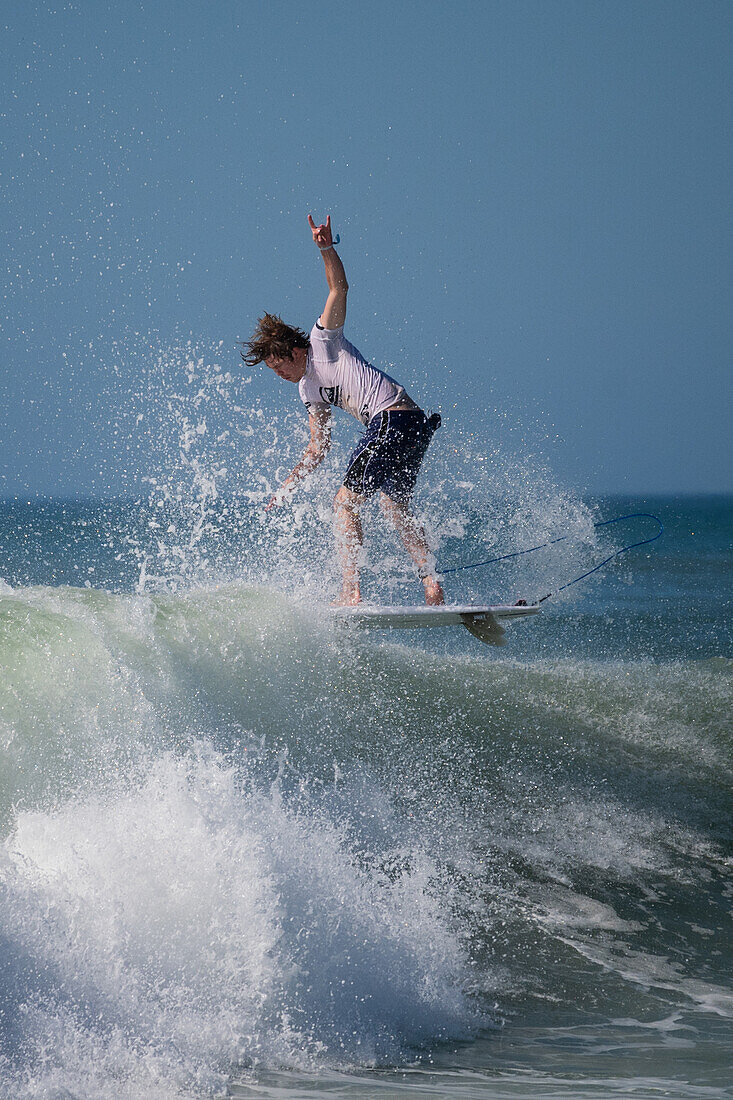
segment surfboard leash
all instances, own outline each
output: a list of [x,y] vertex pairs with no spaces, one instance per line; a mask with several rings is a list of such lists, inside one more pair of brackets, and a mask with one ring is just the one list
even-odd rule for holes
[[[593,523],[593,528],[600,528],[627,520],[639,518],[650,518],[658,524],[659,529],[655,535],[649,538],[623,547],[613,553],[593,568],[567,582],[558,588],[535,601],[537,605],[598,571],[610,562],[629,550],[649,544],[660,538],[664,531],[664,527],[659,517],[650,513],[632,513]],[[529,554],[567,540],[571,536],[562,536],[533,547],[499,556],[483,561],[440,570],[442,575],[480,567],[490,564]]]

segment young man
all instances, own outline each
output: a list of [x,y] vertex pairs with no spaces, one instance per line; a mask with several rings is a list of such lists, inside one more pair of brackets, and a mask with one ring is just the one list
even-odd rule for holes
[[288,325],[275,315],[264,314],[242,357],[251,366],[264,361],[278,376],[299,386],[300,395],[309,413],[310,442],[297,465],[267,505],[267,510],[282,503],[294,486],[322,462],[330,446],[331,406],[342,408],[368,427],[351,457],[345,479],[335,498],[336,532],[343,579],[338,605],[356,605],[360,600],[359,567],[363,536],[360,511],[367,499],[379,491],[382,510],[391,519],[417,569],[424,586],[426,602],[431,605],[443,604],[444,596],[422,526],[411,513],[409,505],[417,474],[433,433],[440,425],[440,416],[427,417],[393,378],[373,367],[343,335],[348,289],[344,268],[333,244],[330,219],[317,227],[309,214],[309,225],[324,262],[329,291],[324,310],[309,335]]

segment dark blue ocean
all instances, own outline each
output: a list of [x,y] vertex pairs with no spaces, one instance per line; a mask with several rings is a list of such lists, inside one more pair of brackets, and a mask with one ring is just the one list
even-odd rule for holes
[[[658,530],[648,518],[600,529],[593,524],[625,513],[654,512],[666,533],[543,603],[539,617],[510,625],[505,648],[487,648],[461,628],[395,633],[344,630],[333,623],[326,608],[336,586],[329,525],[340,457],[276,515],[260,507],[299,436],[262,440],[245,418],[236,437],[205,450],[206,431],[193,414],[176,420],[174,458],[164,445],[137,494],[112,502],[13,500],[0,506],[0,1095],[9,1099],[135,1100],[182,1097],[720,1097],[731,1094],[733,1033],[730,565],[733,499],[590,499],[560,486],[537,464],[466,453],[446,429],[428,462],[417,502],[444,569],[567,537],[553,548],[445,577],[449,601],[500,602],[543,597],[624,545]],[[421,589],[376,510],[368,516],[364,569],[367,599],[416,603]],[[257,462],[240,458],[256,437]]]

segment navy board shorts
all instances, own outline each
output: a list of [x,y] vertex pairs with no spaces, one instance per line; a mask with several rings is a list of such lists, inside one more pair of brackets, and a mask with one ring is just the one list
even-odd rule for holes
[[437,413],[427,417],[421,409],[397,410],[386,411],[376,415],[370,420],[365,433],[351,456],[343,485],[351,491],[363,496],[370,496],[379,490],[398,502],[407,503],[412,495],[419,470],[431,439],[442,421]]

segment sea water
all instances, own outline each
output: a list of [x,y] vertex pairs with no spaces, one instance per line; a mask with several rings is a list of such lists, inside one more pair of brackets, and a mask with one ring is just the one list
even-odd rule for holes
[[[730,499],[589,499],[557,485],[545,469],[456,444],[449,424],[436,440],[416,502],[444,568],[519,551],[564,534],[555,547],[445,577],[450,600],[503,601],[544,596],[619,548],[656,533],[654,521],[639,518],[606,530],[593,525],[613,515],[652,511],[665,523],[665,535],[545,602],[541,616],[509,625],[505,649],[485,647],[465,631],[353,632],[333,624],[326,609],[338,583],[331,549],[330,504],[342,454],[284,508],[266,515],[261,507],[301,438],[251,417],[236,436],[210,447],[195,408],[173,417],[170,439],[138,496],[112,502],[9,500],[0,512],[0,1097],[63,1100],[166,1100],[178,1097],[722,1097],[732,1081],[731,648],[725,609],[733,504]],[[375,507],[368,513],[364,594],[387,602],[416,602],[420,586]]]

